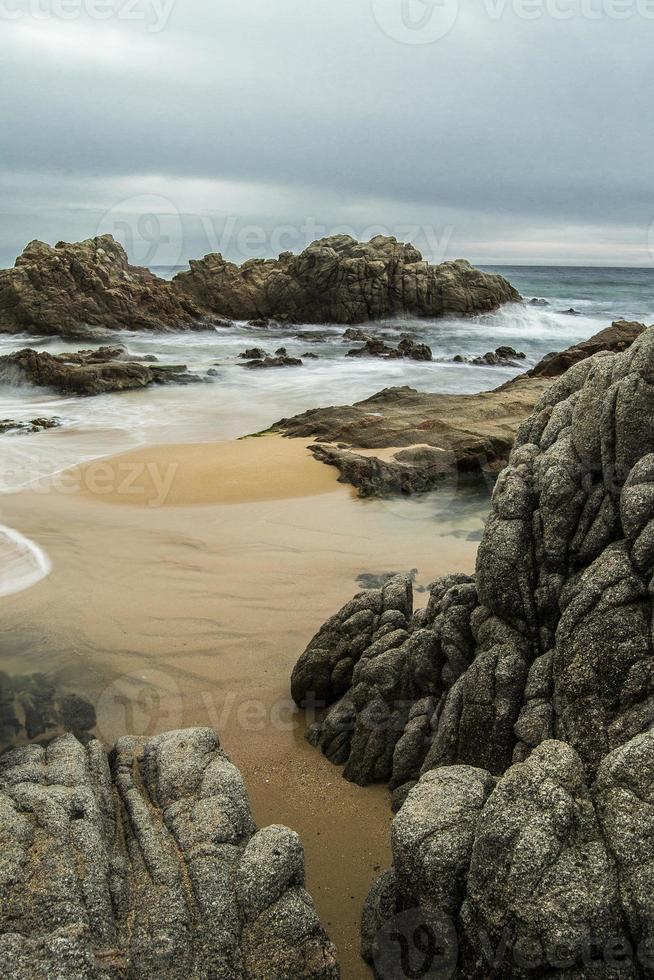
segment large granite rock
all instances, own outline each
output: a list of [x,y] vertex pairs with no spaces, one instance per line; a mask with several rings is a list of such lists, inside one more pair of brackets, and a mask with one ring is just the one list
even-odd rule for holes
[[[570,367],[599,352],[624,351],[647,328],[642,324],[619,321],[588,340],[565,351],[548,355],[533,369],[491,391],[474,394],[436,394],[419,392],[407,386],[386,389],[354,405],[314,409],[276,423],[272,429],[290,437],[317,439],[310,448],[317,459],[340,470],[339,480],[357,487],[360,497],[421,492],[432,489],[448,476],[482,471],[492,477],[505,466],[519,428],[554,381]],[[389,456],[357,452],[357,449],[376,450],[405,447]]]
[[[649,328],[623,354],[598,353],[577,363],[549,387],[520,429],[507,467],[498,478],[474,576],[446,576],[433,583],[427,608],[413,612],[410,576],[394,578],[379,591],[359,594],[322,628],[295,666],[291,687],[297,703],[327,704],[327,715],[307,734],[356,783],[389,782],[399,814],[393,830],[394,868],[374,887],[364,915],[364,953],[368,958],[389,957],[388,934],[402,934],[408,912],[413,936],[417,914],[454,923],[458,955],[456,977],[597,976],[650,976],[654,961],[653,930],[651,838],[654,809],[654,679],[652,583],[654,564],[654,328]],[[500,948],[503,960],[493,973],[485,954]],[[620,973],[614,970],[619,949],[625,949]]]
[[[413,963],[423,963],[429,951],[431,972],[410,974],[476,980],[537,977],[585,978],[650,977],[654,966],[654,870],[651,857],[651,835],[654,828],[654,732],[647,731],[605,756],[595,779],[589,779],[578,753],[565,742],[549,740],[540,744],[525,762],[513,765],[497,780],[485,770],[459,764],[426,772],[394,819],[391,835],[394,866],[372,888],[363,915],[362,952],[380,978],[407,976],[400,969],[398,940],[403,940]],[[425,943],[419,929],[429,938],[446,937],[450,944],[439,951]]]
[[167,365],[132,359],[120,345],[72,353],[53,354],[28,348],[0,357],[0,384],[23,385],[27,384],[52,388],[61,394],[94,395],[143,388],[153,384],[175,383],[180,384],[200,382],[201,378],[188,372],[185,365]]
[[504,303],[520,301],[521,297],[502,276],[483,273],[462,260],[431,266],[412,245],[400,243],[393,237],[380,236],[362,244],[346,234],[316,241],[299,255],[283,253],[275,260],[254,259],[238,266],[225,260],[220,254],[211,254],[190,263],[190,271],[178,274],[172,282],[175,287],[199,306],[239,319],[273,319],[304,323],[356,323],[407,314],[417,316],[470,315],[492,311]]
[[31,745],[0,755],[0,974],[18,980],[151,980],[335,980],[339,975],[335,950],[323,930],[305,886],[302,843],[294,832],[279,825],[256,831],[243,781],[210,729],[192,729],[148,738],[122,738],[108,756],[97,740],[84,747],[71,735],[60,736],[46,747]]
[[31,332],[85,337],[99,328],[137,330],[179,330],[205,328],[211,325],[205,310],[200,310],[189,297],[146,269],[130,265],[124,249],[109,234],[73,244],[61,242],[54,247],[38,241],[31,242],[16,261],[14,268],[0,271],[0,332]]

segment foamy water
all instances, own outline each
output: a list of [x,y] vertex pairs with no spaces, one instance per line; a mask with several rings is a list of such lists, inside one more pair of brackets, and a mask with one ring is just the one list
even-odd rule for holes
[[[394,345],[406,331],[433,348],[433,363],[345,357],[347,350],[358,345],[343,340],[342,326],[294,325],[265,330],[238,323],[232,328],[200,333],[158,334],[146,333],[122,334],[114,338],[135,355],[154,355],[163,363],[184,363],[205,381],[202,385],[161,387],[89,398],[66,397],[41,389],[6,386],[0,387],[0,417],[21,420],[53,416],[61,418],[63,427],[38,433],[3,436],[0,472],[0,514],[2,518],[1,494],[42,485],[49,478],[77,464],[147,444],[228,440],[266,428],[272,423],[314,407],[359,401],[388,386],[407,385],[428,392],[471,393],[497,387],[553,350],[560,350],[605,328],[618,316],[654,322],[653,270],[502,270],[525,296],[544,296],[550,306],[508,305],[495,313],[470,319],[423,320],[405,319],[372,324],[362,328]],[[29,586],[47,573],[47,558],[36,544],[4,534],[2,594]],[[318,359],[304,357],[304,367],[258,371],[245,369],[238,353],[256,345],[271,353],[284,346],[292,357],[314,352]],[[527,358],[516,368],[478,367],[450,362],[454,355],[478,356],[504,343],[525,352]],[[27,336],[0,336],[0,355],[27,346],[54,353],[84,346],[56,339]],[[559,312],[572,306],[581,314],[574,316]],[[296,336],[303,332],[323,335],[318,339]]]
[[50,573],[52,567],[49,558],[39,546],[12,528],[0,524],[0,597],[11,595],[28,588],[40,581]]

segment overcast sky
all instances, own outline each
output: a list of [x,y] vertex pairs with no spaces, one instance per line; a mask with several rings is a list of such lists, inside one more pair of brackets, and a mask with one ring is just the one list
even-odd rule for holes
[[414,242],[433,260],[463,256],[482,263],[654,265],[652,78],[654,0],[459,0],[239,0],[0,0],[0,56],[3,74],[0,179],[0,264],[9,265],[30,239],[76,241],[109,230],[125,243],[133,260],[154,265],[176,264],[217,249],[234,259],[300,249],[308,240],[345,229],[363,238],[382,231]]

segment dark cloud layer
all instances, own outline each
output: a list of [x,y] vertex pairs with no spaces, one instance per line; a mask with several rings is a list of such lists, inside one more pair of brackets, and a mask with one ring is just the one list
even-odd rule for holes
[[[3,146],[0,205],[3,216],[2,257],[33,235],[73,238],[93,234],[103,213],[140,194],[163,194],[180,213],[232,214],[234,200],[267,230],[286,222],[301,224],[310,213],[329,226],[349,222],[387,225],[424,223],[453,226],[453,245],[471,249],[472,259],[553,261],[558,237],[562,260],[646,263],[653,211],[650,164],[654,147],[648,77],[654,33],[654,5],[641,0],[561,0],[542,0],[540,18],[527,19],[525,11],[538,12],[538,0],[462,0],[451,29],[431,43],[417,43],[423,19],[429,31],[457,12],[455,0],[220,0],[141,0],[135,8],[113,0],[115,16],[96,20],[94,0],[68,0],[69,20],[57,16],[56,0],[4,0],[3,10],[24,8],[26,16],[5,18],[1,33]],[[202,245],[198,235],[185,246]]]

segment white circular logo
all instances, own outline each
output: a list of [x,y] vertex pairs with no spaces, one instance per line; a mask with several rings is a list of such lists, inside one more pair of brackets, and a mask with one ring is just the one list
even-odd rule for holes
[[100,738],[111,744],[121,735],[151,736],[182,727],[183,719],[183,704],[178,684],[167,674],[159,670],[146,669],[125,674],[115,679],[101,694],[97,704],[97,730]]
[[110,233],[125,249],[132,264],[140,266],[160,266],[167,267],[181,265],[184,233],[180,213],[172,202],[163,196],[145,194],[131,197],[120,202],[105,213],[98,226],[98,235]]
[[431,44],[445,37],[455,25],[459,14],[459,0],[371,0],[373,14],[379,26],[390,38],[403,44],[418,45]]

